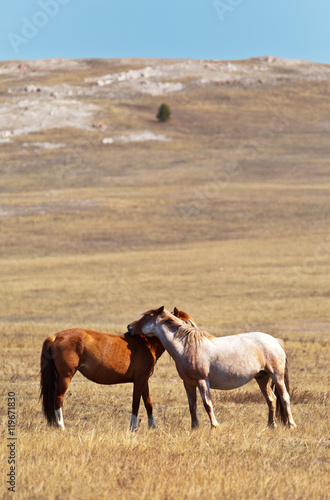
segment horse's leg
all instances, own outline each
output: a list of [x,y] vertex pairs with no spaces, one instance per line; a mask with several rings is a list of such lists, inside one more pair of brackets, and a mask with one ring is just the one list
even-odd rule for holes
[[190,413],[191,415],[191,425],[192,429],[199,427],[199,423],[197,415],[197,403],[196,390],[196,386],[191,385],[184,381],[184,385],[186,392],[188,400]]
[[64,430],[64,425],[62,409],[63,405],[63,401],[65,393],[69,385],[72,376],[63,377],[59,376],[59,380],[58,380],[56,389],[54,405],[55,407],[56,425],[63,430]]
[[213,428],[218,427],[218,423],[215,417],[213,410],[213,406],[212,404],[210,390],[208,381],[204,379],[202,379],[197,381],[197,385],[201,395],[205,409],[210,419],[212,429]]
[[148,417],[148,425],[149,429],[152,428],[156,428],[156,425],[153,416],[153,408],[149,390],[148,379],[145,384],[142,392],[142,396],[147,413]]
[[271,380],[269,375],[265,373],[265,375],[261,377],[255,377],[255,379],[259,385],[260,389],[266,400],[269,409],[268,424],[268,428],[276,428],[276,398],[270,386],[270,380]]
[[132,411],[130,425],[130,430],[133,431],[137,431],[138,429],[138,422],[137,417],[139,409],[141,396],[142,395],[145,384],[145,378],[140,378],[136,380],[135,380],[133,384],[133,392]]
[[290,428],[294,428],[297,426],[296,425],[293,419],[291,410],[290,401],[290,397],[285,385],[284,379],[282,378],[273,378],[275,385],[277,389],[282,402],[285,414],[286,414],[287,422]]

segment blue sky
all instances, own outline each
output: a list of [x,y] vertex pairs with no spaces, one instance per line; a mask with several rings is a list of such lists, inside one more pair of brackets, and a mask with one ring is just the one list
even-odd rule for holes
[[330,63],[330,0],[239,0],[80,0],[1,0],[0,11],[0,60],[49,58],[54,57],[75,58],[96,57],[100,58],[137,57],[212,59],[239,59],[263,55],[271,55],[287,58],[306,59],[311,61]]

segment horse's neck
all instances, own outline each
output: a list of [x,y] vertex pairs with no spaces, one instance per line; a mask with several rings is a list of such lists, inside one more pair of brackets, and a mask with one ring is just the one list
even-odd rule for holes
[[169,353],[174,360],[181,356],[184,349],[182,343],[175,338],[175,334],[179,328],[176,326],[168,326],[163,324],[157,328],[157,336],[161,342],[163,346]]

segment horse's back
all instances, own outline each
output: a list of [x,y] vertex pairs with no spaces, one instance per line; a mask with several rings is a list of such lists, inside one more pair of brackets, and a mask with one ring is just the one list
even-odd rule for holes
[[261,332],[251,332],[223,337],[217,337],[215,343],[217,347],[216,352],[221,352],[223,357],[231,356],[237,359],[244,360],[245,357],[256,359],[263,365],[273,357],[279,357],[285,359],[284,343],[283,342],[268,334]]
[[118,350],[127,346],[126,336],[124,335],[109,334],[91,330],[79,328],[74,328],[62,331],[61,331],[49,337],[49,339],[53,339],[53,345],[61,348],[61,350],[66,349],[76,351],[80,356],[87,350],[92,353],[100,352],[104,350],[108,350],[110,348]]
[[271,335],[261,332],[251,332],[247,333],[243,333],[229,336],[219,337],[215,337],[215,343],[223,349],[234,350],[247,348],[251,346],[258,347],[263,351],[268,349],[277,350],[284,350],[284,342],[280,339],[275,338]]
[[250,332],[252,333],[243,334],[250,338],[253,343],[264,353],[264,355],[270,356],[268,355],[279,357],[285,359],[286,355],[284,340],[273,337],[272,335],[261,332]]

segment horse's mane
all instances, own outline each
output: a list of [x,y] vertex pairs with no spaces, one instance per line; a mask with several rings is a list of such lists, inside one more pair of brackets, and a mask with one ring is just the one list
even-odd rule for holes
[[196,346],[200,342],[205,339],[211,340],[213,342],[215,338],[214,336],[205,331],[204,331],[185,323],[185,324],[179,326],[178,330],[175,334],[175,338],[184,342],[185,347]]
[[[166,318],[163,319],[170,325],[178,327],[178,328],[175,334],[175,338],[183,342],[185,349],[192,346],[197,346],[198,343],[205,339],[207,339],[214,342],[215,337],[207,332],[200,329],[194,324],[186,323],[185,320],[175,316],[169,317],[166,314]],[[145,312],[143,316],[148,315],[153,315],[159,310],[155,309],[150,310]],[[189,322],[193,321],[190,316],[183,312],[179,311]]]

